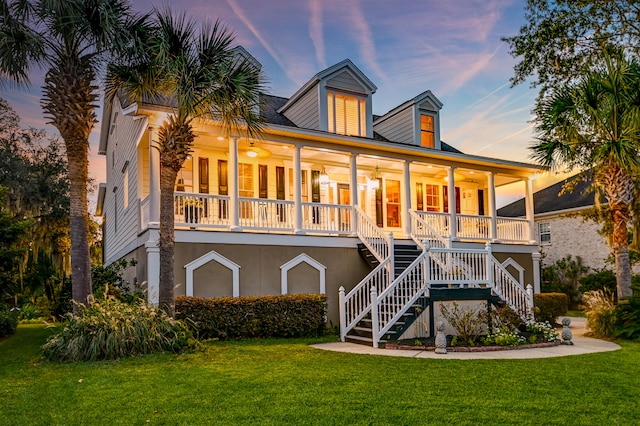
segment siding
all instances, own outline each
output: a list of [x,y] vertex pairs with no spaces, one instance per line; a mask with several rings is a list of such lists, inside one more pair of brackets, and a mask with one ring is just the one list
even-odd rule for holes
[[319,115],[319,111],[318,86],[316,85],[299,99],[289,108],[283,114],[297,126],[303,128],[316,130],[320,130]]
[[[109,134],[107,145],[107,185],[104,210],[106,219],[104,240],[105,248],[105,262],[109,263],[115,260],[115,255],[129,244],[136,240],[139,229],[139,210],[138,159],[137,139],[146,124],[146,120],[135,120],[131,117],[123,116],[117,100],[113,110],[119,114],[112,123],[115,124]],[[127,160],[128,187],[124,188],[124,177],[123,168]],[[128,207],[124,207],[124,190],[128,191]]]
[[410,144],[415,144],[414,138],[413,115],[413,108],[410,107],[403,110],[391,117],[375,125],[373,130],[391,141]]
[[343,71],[330,79],[326,83],[327,87],[345,90],[348,91],[364,95],[368,92],[366,90],[348,71]]

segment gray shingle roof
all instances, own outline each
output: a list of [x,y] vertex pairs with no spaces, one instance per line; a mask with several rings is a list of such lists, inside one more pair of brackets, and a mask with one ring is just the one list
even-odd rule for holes
[[[594,206],[595,192],[588,190],[592,182],[589,175],[586,181],[582,180],[577,183],[571,192],[567,192],[561,196],[559,196],[565,183],[576,178],[579,179],[577,174],[534,193],[534,214],[540,214],[577,208]],[[525,216],[525,200],[522,198],[497,210],[498,216],[507,217],[516,217]]]

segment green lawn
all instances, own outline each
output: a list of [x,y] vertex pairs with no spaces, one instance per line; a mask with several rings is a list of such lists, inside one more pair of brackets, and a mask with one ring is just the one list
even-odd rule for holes
[[0,424],[19,425],[205,424],[336,424],[545,424],[571,425],[586,424],[636,424],[640,416],[640,342],[621,342],[623,350],[606,353],[536,360],[481,360],[413,359],[333,353],[307,347],[312,340],[263,340],[206,343],[203,351],[185,355],[164,354],[110,362],[59,364],[43,361],[38,354],[39,346],[51,331],[40,325],[21,325],[16,335],[0,342]]

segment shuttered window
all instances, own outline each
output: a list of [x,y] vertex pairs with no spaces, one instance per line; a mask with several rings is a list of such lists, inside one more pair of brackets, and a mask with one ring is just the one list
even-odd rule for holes
[[347,135],[362,136],[366,136],[365,99],[330,91],[328,93],[328,131],[334,133]]

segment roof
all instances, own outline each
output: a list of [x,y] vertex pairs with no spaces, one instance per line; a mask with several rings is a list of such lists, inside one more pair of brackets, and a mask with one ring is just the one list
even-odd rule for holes
[[[589,174],[585,180],[581,179],[580,175],[574,175],[564,180],[538,191],[534,193],[534,214],[539,214],[555,212],[579,208],[584,208],[593,206],[595,197],[594,192],[590,190],[592,182]],[[497,210],[497,215],[504,217],[516,217],[525,216],[525,199],[522,198]],[[563,186],[568,182],[576,179],[580,179],[571,192],[567,192],[560,196]]]

